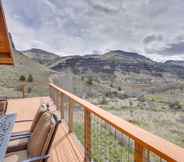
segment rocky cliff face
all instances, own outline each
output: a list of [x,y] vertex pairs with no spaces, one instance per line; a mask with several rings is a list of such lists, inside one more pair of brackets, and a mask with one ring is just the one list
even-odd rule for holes
[[59,72],[69,68],[75,73],[84,73],[90,71],[97,73],[99,72],[108,73],[112,73],[117,71],[126,72],[144,73],[152,75],[160,76],[164,73],[170,73],[170,74],[179,76],[180,78],[184,78],[184,63],[182,62],[172,61],[168,61],[164,63],[155,62],[150,59],[136,53],[127,52],[118,50],[111,51],[101,55],[90,55],[80,56],[78,55],[74,56],[62,57],[58,57],[57,55],[46,52],[42,50],[39,50],[33,49],[23,53],[30,57],[30,52],[33,59],[39,61],[39,62],[49,66],[49,68],[50,68]]
[[159,63],[151,60],[143,56],[139,55],[135,53],[131,53],[122,51],[112,51],[101,55],[95,55],[81,56],[77,56],[61,58],[57,63],[50,66],[51,69],[58,71],[62,71],[68,68],[71,68],[74,72],[78,72],[83,73],[87,71],[91,71],[97,73],[99,72],[112,73],[116,71],[127,72],[144,73],[152,75],[160,76],[164,73],[170,73],[174,75],[178,75],[180,77],[184,77],[184,68],[179,64],[163,63]]
[[67,68],[71,68],[75,71],[86,72],[84,71],[102,72],[111,73],[115,71],[126,71],[139,72],[142,70],[151,70],[155,63],[151,60],[143,56],[133,53],[129,53],[122,51],[113,51],[100,55],[95,55],[77,56],[61,58],[57,63],[50,66],[50,68],[55,69],[53,70],[61,71]]

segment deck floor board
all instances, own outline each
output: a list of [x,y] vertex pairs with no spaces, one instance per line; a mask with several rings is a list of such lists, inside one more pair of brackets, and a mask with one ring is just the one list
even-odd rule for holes
[[[50,152],[50,157],[48,161],[49,162],[80,162],[84,161],[83,149],[77,141],[75,135],[72,133],[68,133],[68,128],[65,122],[62,122],[59,127]],[[49,102],[50,98],[48,97],[43,97],[45,98],[38,97],[38,98],[18,99],[13,99],[8,101],[8,106],[7,113],[17,113],[17,119],[15,120],[31,120],[33,119],[36,112],[39,107],[40,103],[44,100],[48,100]],[[25,131],[29,130],[32,123],[30,122],[25,123],[27,124],[21,123],[16,123],[16,124],[14,128],[14,132],[23,131]]]

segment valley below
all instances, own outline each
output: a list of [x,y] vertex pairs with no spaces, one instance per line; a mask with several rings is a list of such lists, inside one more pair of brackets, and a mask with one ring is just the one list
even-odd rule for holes
[[[169,83],[167,83],[164,78],[149,76],[151,75],[143,75],[132,73],[127,74],[123,73],[118,73],[113,75],[95,74],[97,73],[84,74],[80,76],[72,73],[68,71],[67,73],[63,73],[55,78],[55,83],[60,86],[77,95],[110,112],[132,123],[166,139],[180,146],[184,147],[184,103],[183,99],[184,95],[184,80],[174,80],[171,77]],[[149,82],[150,78],[153,82]]]

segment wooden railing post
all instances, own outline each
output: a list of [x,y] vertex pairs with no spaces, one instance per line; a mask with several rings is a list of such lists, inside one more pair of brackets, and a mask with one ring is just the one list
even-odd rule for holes
[[56,90],[55,88],[53,92],[54,94],[54,103],[56,106]]
[[144,160],[144,150],[143,146],[136,142],[135,141],[135,146],[134,159],[135,162],[143,162]]
[[53,97],[51,97],[53,101],[54,105],[55,103],[55,96],[54,98],[55,94],[55,90],[52,86],[51,88],[51,96]]
[[53,98],[53,93],[54,89],[51,85],[50,88],[50,92],[52,100]]
[[25,98],[25,92],[26,84],[27,83],[23,82],[21,84],[22,97],[23,98]]
[[60,107],[61,119],[64,119],[64,97],[63,93],[60,93]]
[[57,103],[55,103],[57,111],[59,108],[59,94],[58,90],[56,90],[56,96],[55,94],[56,100],[55,102]]
[[22,91],[22,98],[25,98],[25,84],[23,84]]
[[85,157],[85,161],[87,162],[91,161],[91,113],[87,110],[85,108],[84,113],[84,141]]
[[53,86],[49,85],[49,95],[52,100],[52,87]]
[[73,116],[74,106],[75,104],[73,100],[71,99],[69,99],[69,115],[68,120],[69,132],[70,134],[73,130]]

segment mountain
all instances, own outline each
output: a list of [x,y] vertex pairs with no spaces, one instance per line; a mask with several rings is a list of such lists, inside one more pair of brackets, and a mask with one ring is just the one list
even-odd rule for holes
[[28,57],[41,64],[47,65],[48,67],[48,65],[53,63],[55,61],[60,58],[59,56],[53,53],[49,52],[48,52],[44,50],[33,48],[32,49],[24,51],[22,51],[23,54]]
[[165,64],[179,66],[184,67],[184,61],[180,60],[182,61],[171,60],[169,60],[165,62]]
[[62,57],[60,57],[52,53],[44,51],[45,50],[36,49],[32,49],[23,52],[25,55],[40,63],[45,65],[49,68],[53,70],[61,72],[69,68],[70,69],[75,73],[85,73],[91,71],[96,73],[100,72],[105,73],[109,73],[111,74],[118,71],[123,72],[145,73],[150,75],[161,76],[166,73],[173,74],[171,75],[176,75],[181,78],[184,78],[184,61],[179,61],[181,62],[175,61],[168,61],[164,63],[156,62],[144,56],[137,53],[123,51],[121,50],[113,50],[103,54],[99,55],[86,55],[82,56],[78,55]]
[[76,56],[64,57],[59,60],[53,64],[52,64],[48,67],[50,68],[57,71],[62,71],[69,68],[73,70],[74,73],[79,73],[77,72],[84,73],[90,71],[97,73],[100,72],[105,73],[109,73],[111,74],[117,71],[124,72],[146,73],[148,74],[155,75],[160,75],[160,72],[164,72],[164,68],[158,68],[160,67],[158,63],[151,60],[141,55],[134,53],[126,52],[117,50],[115,51],[111,51],[101,55],[94,55]]
[[130,63],[128,64],[142,63],[155,64],[153,63],[155,62],[150,59],[145,57],[145,56],[137,54],[138,53],[129,52],[118,50],[112,50],[114,51],[110,51],[102,55],[103,58],[106,59],[110,60],[114,60],[118,61],[119,59],[119,63]]
[[143,56],[139,55],[135,53],[126,52],[118,50],[114,51],[111,51],[106,53],[102,55],[92,55],[78,56],[74,56],[64,57],[59,60],[53,64],[49,66],[52,69],[57,71],[61,71],[67,68],[71,68],[75,71],[86,72],[84,71],[102,72],[111,73],[115,71],[127,71],[138,72],[146,70],[150,70],[154,66],[155,62]]
[[13,66],[9,66],[1,65],[0,70],[0,96],[4,96],[5,95],[9,97],[21,97],[21,93],[19,89],[21,84],[19,80],[20,76],[23,75],[27,78],[30,73],[32,75],[34,80],[33,83],[30,83],[31,89],[32,87],[32,92],[28,95],[33,96],[39,96],[47,95],[48,85],[48,80],[51,73],[52,75],[52,71],[46,67],[38,63],[26,56],[21,53],[22,52],[15,51],[14,55],[15,57],[15,65]]

